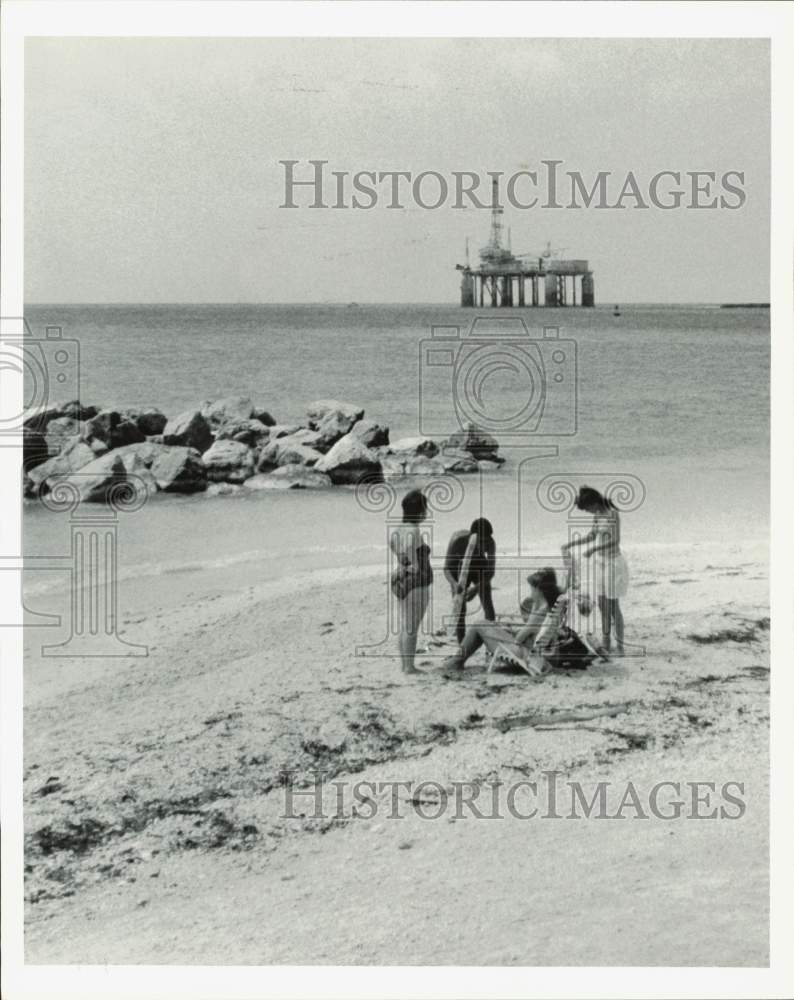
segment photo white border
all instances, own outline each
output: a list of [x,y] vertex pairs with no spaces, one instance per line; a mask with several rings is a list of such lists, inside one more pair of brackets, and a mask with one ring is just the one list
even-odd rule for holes
[[[794,757],[794,681],[791,663],[794,635],[792,515],[794,508],[794,464],[791,453],[794,380],[792,265],[794,150],[791,133],[791,96],[794,92],[794,9],[783,3],[661,3],[299,2],[149,2],[63,2],[6,0],[2,7],[2,260],[0,316],[23,315],[23,139],[24,39],[33,36],[252,36],[661,37],[668,38],[767,37],[772,39],[772,134],[771,315],[772,322],[771,561],[772,655],[771,964],[770,969],[394,967],[385,975],[380,967],[328,967],[24,966],[22,943],[22,637],[19,630],[0,629],[0,724],[3,728],[0,774],[3,880],[3,996],[13,1000],[31,997],[294,997],[597,997],[794,997],[794,958],[790,942],[794,927],[793,820],[791,762]],[[2,554],[21,552],[18,449],[0,449]],[[19,413],[22,389],[0,376],[1,406]]]

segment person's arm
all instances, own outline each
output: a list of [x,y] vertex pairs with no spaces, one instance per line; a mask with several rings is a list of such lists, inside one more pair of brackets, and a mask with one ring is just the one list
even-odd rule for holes
[[487,564],[483,571],[483,578],[490,582],[494,577],[496,568],[495,557],[496,552],[495,545],[495,541],[492,537],[486,540],[485,549],[485,553],[487,560]]
[[457,535],[453,534],[449,542],[445,556],[444,569],[444,576],[451,588],[451,592],[453,597],[459,592],[459,586],[457,577],[453,570],[457,556],[456,549],[456,545]]
[[596,531],[593,529],[584,536],[569,542],[564,543],[562,546],[562,550],[563,554],[567,553],[571,549],[578,546],[581,546],[590,542],[596,537]]
[[567,609],[568,599],[568,595],[561,595],[545,616],[542,626],[536,636],[533,645],[534,648],[542,647],[552,640],[557,636],[564,616]]
[[400,566],[410,565],[411,561],[411,556],[406,550],[408,547],[407,541],[399,531],[395,530],[391,536],[390,543],[390,547]]
[[564,589],[567,591],[573,591],[578,590],[579,586],[577,575],[577,561],[567,552],[563,550],[563,556],[566,573],[566,584]]
[[530,612],[527,620],[526,625],[519,630],[516,635],[515,640],[518,644],[529,646],[532,640],[541,628],[546,618],[546,610],[535,611]]
[[478,558],[472,562],[476,568],[476,579],[469,583],[466,592],[466,601],[470,601],[479,594],[481,585],[489,582],[493,579],[495,572],[495,544],[492,538],[487,538],[483,542]]
[[[600,528],[597,534],[600,535],[603,540],[591,546],[582,554],[586,557],[590,557],[597,552],[606,550],[615,547],[616,542],[619,541],[619,529],[616,515],[610,522],[607,527]],[[589,533],[596,539],[596,531]]]

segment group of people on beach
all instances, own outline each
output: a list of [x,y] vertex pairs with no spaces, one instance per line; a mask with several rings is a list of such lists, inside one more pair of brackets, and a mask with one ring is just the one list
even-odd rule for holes
[[[614,632],[616,655],[624,655],[624,624],[620,601],[628,589],[628,567],[620,546],[620,520],[618,510],[610,500],[592,487],[584,486],[579,490],[574,506],[594,516],[590,532],[561,546],[566,579],[561,587],[555,569],[547,566],[528,575],[529,594],[520,602],[520,622],[497,621],[491,588],[496,570],[496,547],[492,523],[481,516],[468,529],[455,532],[448,543],[443,571],[452,599],[452,620],[459,649],[444,662],[444,676],[452,680],[462,676],[467,660],[484,645],[491,656],[489,669],[501,663],[512,663],[537,676],[556,666],[586,665],[597,657],[609,659]],[[402,499],[403,522],[393,530],[389,545],[397,563],[391,578],[391,590],[399,605],[399,651],[404,673],[420,673],[414,664],[418,634],[428,606],[433,577],[430,548],[420,528],[428,513],[428,502],[421,490],[410,490]],[[600,612],[602,634],[600,646],[578,634],[571,624],[572,617],[590,615],[594,598]],[[484,618],[466,625],[466,607],[478,597]],[[576,573],[576,547],[582,560],[591,560],[587,574]],[[582,575],[586,576],[589,587],[582,587]]]

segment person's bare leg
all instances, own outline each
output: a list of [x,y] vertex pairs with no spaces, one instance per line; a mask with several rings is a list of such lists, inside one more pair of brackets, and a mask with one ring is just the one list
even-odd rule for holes
[[496,620],[496,616],[491,589],[491,581],[482,579],[480,585],[480,599],[485,619],[492,622]]
[[419,673],[414,666],[416,640],[416,636],[411,634],[403,623],[399,637],[399,648],[402,665],[402,669],[404,673]]
[[602,626],[602,648],[607,652],[611,650],[611,601],[601,594],[598,599]]
[[413,593],[408,593],[399,603],[399,630],[398,645],[403,672],[410,673],[415,672],[414,663],[416,641],[415,634],[411,635],[411,617],[409,609],[413,602]]
[[444,672],[447,677],[458,677],[462,675],[466,660],[467,661],[484,643],[492,653],[499,642],[511,643],[515,640],[511,632],[495,623],[486,621],[475,623],[467,628],[464,639],[455,655],[447,659],[444,663]]
[[400,649],[403,672],[407,674],[417,674],[422,672],[417,670],[414,664],[418,633],[429,601],[429,587],[420,587],[410,592],[403,601],[401,610],[403,615],[400,638]]
[[624,655],[624,621],[618,598],[609,602],[612,606],[612,616],[614,621],[616,644],[618,655]]
[[455,623],[455,633],[458,644],[462,644],[464,640],[466,629],[466,603],[464,600],[461,604],[460,611]]

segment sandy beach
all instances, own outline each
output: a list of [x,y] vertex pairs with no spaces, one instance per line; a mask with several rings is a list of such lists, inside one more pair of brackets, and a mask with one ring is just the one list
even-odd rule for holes
[[[317,570],[241,587],[199,569],[125,585],[122,597],[124,638],[150,646],[145,659],[81,661],[43,659],[36,630],[28,630],[25,679],[26,961],[33,963],[692,965],[762,966],[768,963],[768,585],[766,544],[761,541],[638,547],[632,558],[632,586],[624,608],[632,656],[534,682],[520,674],[500,674],[489,682],[480,652],[457,684],[438,674],[450,642],[431,635],[420,639],[419,677],[404,677],[394,656],[355,654],[362,645],[394,653],[393,637],[383,647],[386,590],[384,566]],[[470,808],[444,807],[444,791],[468,782],[485,803],[551,771],[587,789],[610,781],[611,814],[629,781],[647,806],[649,790],[661,782],[678,783],[685,806],[679,819],[641,818],[630,807],[618,818],[569,818],[570,794],[558,818],[523,818],[502,808],[500,818],[475,818]],[[304,793],[318,768],[341,785],[325,784],[318,817],[313,794],[293,795],[291,812],[282,772],[293,772],[292,792]],[[693,818],[690,782],[714,783],[699,809],[716,819]],[[725,783],[741,784],[743,809],[726,809]],[[356,782],[372,782],[366,809],[351,791]],[[444,602],[448,592],[437,574],[436,601]],[[506,612],[507,597],[495,590],[497,611]],[[512,812],[528,811],[522,790]]]
[[791,508],[790,154],[784,133],[791,26],[778,4],[488,6],[474,3],[384,4],[34,4],[8,0],[3,10],[3,191],[0,458],[11,506],[4,521],[2,649],[2,997],[175,996],[794,997],[790,862],[792,810],[779,762],[790,734],[785,515]]

